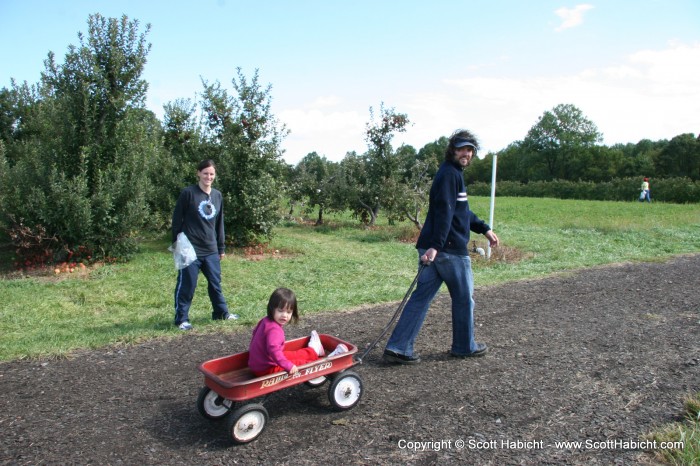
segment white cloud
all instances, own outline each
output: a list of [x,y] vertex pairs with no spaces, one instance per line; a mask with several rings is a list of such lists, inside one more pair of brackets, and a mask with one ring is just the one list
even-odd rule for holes
[[555,11],[555,14],[563,20],[561,24],[554,30],[558,32],[580,25],[583,21],[583,14],[587,11],[593,8],[593,5],[587,4],[580,4],[571,9],[564,7],[560,8]]
[[314,151],[330,160],[339,161],[344,157],[347,151],[354,150],[361,152],[365,151],[365,146],[359,146],[367,117],[355,111],[341,111],[334,109],[342,104],[339,98],[329,99],[319,98],[312,103],[309,108],[281,110],[276,116],[282,121],[292,133],[282,142],[285,153],[284,159],[291,164],[295,164],[309,153]]
[[[617,66],[584,69],[575,74],[562,76],[543,76],[527,78],[509,77],[494,78],[484,77],[444,79],[427,90],[419,90],[401,100],[392,99],[392,105],[398,111],[407,114],[412,124],[405,133],[397,134],[393,142],[395,146],[405,143],[419,149],[460,127],[468,128],[478,135],[482,144],[482,153],[501,150],[513,142],[523,139],[542,114],[559,104],[574,104],[598,127],[604,136],[604,144],[634,143],[647,138],[652,140],[669,139],[678,134],[700,131],[700,44],[669,43],[664,50],[641,50],[629,55]],[[314,150],[334,161],[340,161],[348,150],[366,151],[367,146],[363,139],[364,127],[370,117],[364,109],[350,109],[349,103],[337,99],[332,106],[283,111],[277,115],[294,131],[285,143],[288,153],[285,159],[294,164],[309,152]]]
[[315,101],[310,104],[310,108],[324,108],[336,106],[342,103],[342,99],[337,96],[333,95],[331,96],[324,96],[318,97]]
[[416,124],[406,135],[406,142],[419,148],[461,125],[473,130],[480,137],[484,150],[497,151],[518,140],[522,140],[544,112],[561,103],[575,105],[603,132],[605,144],[636,142],[642,139],[669,139],[679,134],[698,131],[700,108],[700,44],[670,44],[667,49],[639,51],[629,56],[624,63],[616,67],[583,70],[576,75],[528,78],[478,78],[446,80],[444,90],[439,93],[431,92],[416,97],[408,114]]

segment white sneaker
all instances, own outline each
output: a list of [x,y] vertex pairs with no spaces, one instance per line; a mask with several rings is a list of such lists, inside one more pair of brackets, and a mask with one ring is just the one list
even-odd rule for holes
[[311,334],[308,346],[309,347],[315,350],[315,351],[319,357],[323,357],[325,354],[325,352],[319,336],[317,332],[314,329]]
[[239,319],[239,315],[235,314],[229,313],[226,318],[226,320],[235,320]]
[[193,329],[193,327],[188,321],[184,321],[177,327],[181,330],[189,330]]
[[331,357],[348,352],[349,351],[346,345],[341,343],[341,344],[336,345],[338,346],[326,357]]

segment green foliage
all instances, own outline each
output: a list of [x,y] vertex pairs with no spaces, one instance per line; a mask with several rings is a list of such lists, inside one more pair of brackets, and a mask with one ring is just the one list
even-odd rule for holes
[[402,146],[396,151],[396,155],[399,160],[396,181],[391,192],[390,200],[387,204],[388,218],[390,222],[408,219],[419,231],[422,227],[423,208],[428,204],[428,196],[432,181],[436,161],[424,152],[422,158],[411,146]]
[[230,243],[237,246],[246,246],[258,242],[269,241],[280,218],[278,207],[282,192],[284,166],[281,162],[280,143],[288,132],[276,119],[271,112],[270,86],[263,88],[259,83],[257,69],[251,81],[247,79],[239,68],[232,82],[236,95],[231,98],[218,82],[211,85],[205,82],[202,101],[205,141],[202,145],[202,152],[217,162],[217,187],[224,194],[225,210],[225,230]]
[[143,110],[147,84],[140,78],[149,48],[145,41],[145,33],[139,34],[137,21],[130,22],[126,16],[119,20],[93,15],[88,20],[89,33],[86,39],[79,33],[80,47],[70,47],[62,65],[56,64],[53,53],[49,54],[40,86],[33,89],[26,86],[14,86],[12,93],[16,104],[13,131],[7,143],[12,154],[4,165],[1,191],[4,199],[1,224],[12,238],[22,238],[26,251],[19,253],[34,255],[33,249],[46,247],[37,238],[37,244],[26,246],[30,238],[22,231],[42,232],[56,241],[56,254],[84,246],[104,256],[127,257],[135,251],[137,234],[148,222],[149,175],[152,161],[158,159],[160,148],[160,126],[150,112]]
[[663,426],[657,429],[646,436],[646,440],[653,441],[660,445],[664,443],[668,445],[678,445],[674,448],[668,448],[660,450],[656,455],[671,464],[682,465],[700,465],[700,392],[693,395],[687,395],[685,402],[685,421]]
[[226,213],[225,219],[227,236],[235,246],[246,246],[269,241],[273,235],[273,230],[280,220],[278,205],[280,196],[279,191],[280,183],[267,172],[259,172],[256,178],[243,177],[236,182],[237,191],[226,191],[225,197]]
[[546,111],[529,131],[523,142],[528,163],[533,171],[529,179],[544,179],[549,180],[558,178],[569,179],[573,173],[577,158],[581,157],[584,148],[591,147],[602,139],[602,135],[598,131],[594,123],[584,117],[580,109],[570,104],[559,104],[550,111]]
[[[496,187],[497,196],[569,199],[621,201],[634,201],[638,200],[641,182],[640,178],[627,178],[598,183],[587,181],[569,181],[565,180],[537,181],[526,183],[511,181],[498,181]],[[651,190],[652,194],[652,201],[660,201],[668,203],[700,203],[700,182],[685,178],[670,178],[668,179],[652,180]],[[478,182],[468,185],[470,195],[489,196],[491,191],[491,183]]]
[[381,209],[386,209],[391,221],[403,215],[401,202],[395,189],[401,182],[402,175],[399,169],[401,158],[392,148],[391,143],[395,133],[404,132],[410,123],[406,114],[397,113],[393,108],[385,108],[382,102],[379,114],[376,118],[373,110],[370,106],[370,120],[366,126],[365,136],[369,147],[368,152],[360,156],[350,152],[341,163],[339,181],[337,194],[336,198],[357,217],[367,224],[374,225]]
[[177,99],[173,102],[167,103],[164,107],[163,136],[163,149],[159,155],[159,159],[154,162],[154,169],[151,175],[152,188],[148,198],[150,208],[153,215],[153,226],[160,231],[170,228],[170,224],[173,208],[181,190],[186,186],[196,182],[195,168],[202,158],[203,142],[202,130],[199,125],[196,104],[189,99]]
[[655,165],[667,176],[672,177],[688,177],[694,180],[700,180],[700,141],[692,134],[683,134],[675,137],[660,151],[656,157]]
[[[129,257],[137,247],[136,237],[148,230],[162,231],[168,227],[174,203],[182,187],[195,181],[194,165],[207,157],[217,161],[217,187],[225,195],[225,221],[229,244],[242,245],[270,241],[280,218],[279,199],[286,193],[292,203],[317,212],[319,225],[327,213],[348,210],[365,224],[375,225],[381,210],[391,224],[408,219],[419,227],[430,183],[443,157],[448,138],[442,137],[418,150],[406,145],[395,150],[390,144],[395,134],[407,130],[409,117],[381,105],[377,116],[371,107],[365,134],[369,150],[363,154],[349,153],[340,164],[333,164],[313,153],[294,168],[281,163],[281,142],[288,132],[270,111],[271,86],[260,86],[257,70],[250,80],[238,68],[231,95],[217,83],[204,82],[199,106],[188,99],[178,99],[166,105],[162,126],[153,113],[144,109],[148,84],[141,78],[151,46],[145,41],[151,25],[140,31],[139,22],[96,15],[89,16],[87,34],[78,33],[79,46],[69,46],[62,64],[49,52],[40,84],[12,83],[11,89],[0,89],[0,235],[23,244],[25,257],[34,257],[52,247],[54,257],[82,246],[103,256]],[[517,141],[499,153],[499,195],[542,196],[576,199],[634,200],[641,176],[652,176],[652,199],[667,202],[699,202],[700,141],[691,134],[682,134],[669,141],[645,141],[610,147],[597,145],[602,138],[595,125],[573,105],[563,103],[544,113],[522,141]],[[490,193],[491,153],[464,171],[471,193]]]
[[[0,143],[5,143],[11,140],[14,136],[15,129],[14,127],[18,117],[17,113],[18,109],[15,93],[3,87],[0,91]],[[4,148],[2,154],[4,157]]]
[[[642,140],[635,144],[619,144],[609,147],[598,145],[600,136],[594,124],[585,118],[579,109],[571,105],[558,105],[551,111],[546,112],[530,130],[523,141],[516,141],[498,153],[498,180],[528,182],[563,180],[575,181],[608,182],[614,179],[649,176],[656,179],[686,177],[695,180],[700,179],[700,141],[691,134],[680,135],[669,141],[658,141]],[[485,158],[474,160],[466,175],[468,183],[490,181],[490,153]]]
[[427,144],[419,150],[417,159],[425,163],[427,167],[427,171],[426,175],[431,179],[434,177],[438,170],[440,165],[445,159],[445,154],[450,140],[444,135],[437,140]]
[[323,224],[323,215],[336,209],[333,200],[334,185],[340,164],[328,161],[325,157],[321,157],[315,152],[307,154],[290,172],[288,179],[288,190],[290,194],[290,200],[295,204],[306,204],[304,212],[308,213],[316,209],[318,216],[316,222],[317,226]]
[[[36,274],[0,281],[0,360],[66,354],[79,348],[90,348],[176,335],[178,331],[172,323],[173,310],[172,293],[176,278],[172,257],[166,249],[170,241],[169,234],[140,244],[140,250],[129,262],[89,267],[83,271],[49,276]],[[318,228],[298,223],[279,227],[268,248],[270,252],[262,261],[246,257],[241,250],[230,250],[222,264],[222,285],[229,304],[242,317],[233,329],[257,323],[273,288],[287,285],[300,296],[303,313],[342,310],[368,304],[393,302],[401,299],[415,274],[416,254],[411,235],[414,228],[408,224],[392,226],[382,217],[373,229],[361,228],[344,212],[328,215],[325,225]],[[674,255],[700,252],[698,209],[693,205],[656,204],[642,205],[629,202],[603,202],[503,197],[496,201],[495,228],[505,248],[522,252],[522,260],[485,267],[475,262],[475,280],[482,286],[547,276],[556,273],[605,264],[630,261],[659,261]],[[206,280],[200,280],[190,316],[199,333],[230,331],[231,323],[211,320]],[[488,218],[489,198],[470,195],[470,207],[482,218]]]

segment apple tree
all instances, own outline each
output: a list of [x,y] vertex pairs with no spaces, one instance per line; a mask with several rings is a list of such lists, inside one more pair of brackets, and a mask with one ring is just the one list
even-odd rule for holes
[[204,139],[200,153],[205,158],[212,158],[217,164],[217,184],[224,197],[225,209],[225,227],[228,240],[232,245],[245,246],[270,240],[274,228],[280,220],[279,203],[282,190],[284,166],[282,159],[281,143],[288,131],[271,112],[271,86],[261,86],[257,69],[251,79],[247,78],[238,67],[236,77],[232,78],[233,96],[217,82],[211,83],[203,81],[204,88],[201,103],[203,114],[202,130]]
[[341,170],[345,179],[345,205],[366,224],[374,225],[381,209],[386,208],[391,220],[395,219],[400,211],[397,186],[400,182],[399,167],[400,159],[391,145],[391,141],[396,133],[404,132],[410,123],[407,115],[395,112],[394,108],[385,108],[383,103],[380,107],[379,115],[375,116],[373,109],[370,106],[370,120],[366,125],[365,137],[368,144],[368,151],[361,156],[348,154],[341,164]]
[[338,164],[320,156],[315,152],[310,152],[293,169],[291,175],[294,179],[293,187],[290,191],[290,197],[293,202],[304,203],[306,213],[318,208],[316,226],[324,223],[323,214],[334,209],[333,197],[336,189]]
[[145,40],[151,26],[140,29],[138,21],[131,21],[125,16],[109,19],[97,14],[89,16],[87,35],[78,34],[79,44],[69,46],[63,62],[59,64],[53,52],[49,52],[38,86],[14,85],[12,91],[16,101],[11,140],[7,142],[8,164],[3,182],[4,202],[2,213],[3,226],[10,232],[40,230],[55,241],[54,247],[67,252],[81,246],[91,249],[94,255],[126,257],[136,250],[136,234],[151,221],[148,199],[150,192],[149,176],[160,156],[160,124],[152,113],[144,109],[147,83],[141,78],[150,46]]

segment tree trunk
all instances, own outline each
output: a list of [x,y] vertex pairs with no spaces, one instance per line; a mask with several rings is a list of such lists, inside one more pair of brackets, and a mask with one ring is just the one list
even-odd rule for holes
[[378,204],[374,209],[369,209],[370,214],[371,218],[369,225],[374,226],[376,222],[380,208]]
[[422,229],[422,225],[419,219],[420,211],[421,210],[417,209],[415,215],[411,215],[411,213],[407,211],[404,212],[406,216],[416,227],[419,231]]

